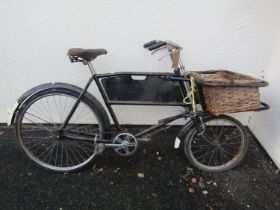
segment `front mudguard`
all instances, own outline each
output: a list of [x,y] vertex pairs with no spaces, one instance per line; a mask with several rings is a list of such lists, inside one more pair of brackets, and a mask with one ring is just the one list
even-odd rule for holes
[[[185,138],[189,131],[195,127],[195,124],[193,120],[191,118],[183,127],[178,133],[175,139],[174,144],[174,148],[179,148],[181,144],[181,143]],[[204,116],[203,119],[203,120],[213,117],[213,116],[209,114],[209,115]]]
[[[18,111],[20,108],[22,104],[24,104],[25,101],[32,96],[37,93],[43,91],[47,89],[51,89],[55,88],[66,89],[74,91],[78,93],[80,93],[82,92],[82,88],[70,84],[64,83],[45,83],[47,84],[42,84],[32,88],[20,96],[16,102],[8,111],[9,113],[8,126],[13,125],[15,122]],[[90,99],[91,99],[95,98],[89,93],[87,91],[84,95]]]
[[183,141],[186,135],[191,129],[191,128],[195,126],[193,121],[191,120],[189,120],[181,129],[176,136],[174,143],[174,148],[176,149],[180,147],[181,143],[181,141]]

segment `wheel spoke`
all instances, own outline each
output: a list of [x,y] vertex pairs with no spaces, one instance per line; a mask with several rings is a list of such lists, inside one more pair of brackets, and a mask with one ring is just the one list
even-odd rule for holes
[[79,165],[80,162],[79,159],[76,155],[71,146],[72,145],[69,145],[69,149],[73,155]]
[[54,96],[53,95],[53,100],[56,108],[57,110],[57,112],[60,118],[60,123],[62,123],[61,112],[60,112],[57,104]]
[[50,162],[52,155],[52,153],[57,144],[57,142],[54,142],[52,145],[50,150],[43,160],[44,161],[46,161],[47,158],[50,154],[50,158],[48,162]]
[[235,155],[235,154],[231,152],[225,150],[222,152],[229,154],[227,155],[231,155],[233,158]]
[[219,165],[218,164],[218,150],[216,150],[215,153],[215,166]]
[[51,117],[51,118],[53,121],[54,124],[55,122],[53,117],[53,113],[52,113],[48,99],[48,97],[45,97],[45,99],[47,102],[48,112]]
[[39,124],[33,121],[26,117],[23,118],[29,121],[29,122],[34,123],[37,127],[44,128],[47,130],[52,131],[51,129],[41,124]]
[[214,154],[215,154],[216,150],[215,148],[211,153],[211,155],[208,162],[208,165],[210,165],[212,159]]
[[50,116],[50,118],[52,122],[53,125],[54,121],[52,117],[52,114],[51,116],[48,110],[43,103],[42,100],[39,100],[40,105],[41,104],[43,111],[44,109],[44,114],[46,114],[46,116]]
[[64,147],[62,142],[61,147],[61,157],[60,155],[61,159],[60,164],[61,162],[60,166],[63,167],[63,157]]
[[[199,159],[204,158],[212,152],[212,149],[210,152],[208,147],[208,151],[204,154],[196,158],[196,159],[200,160]],[[203,160],[204,160],[205,159],[203,159]]]
[[219,140],[220,137],[223,133],[225,125],[225,123],[224,121],[220,132],[217,137]]
[[209,144],[205,145],[199,145],[201,144],[197,145],[192,145],[192,147],[209,147]]
[[66,159],[67,166],[69,167],[69,156],[67,150],[67,144],[65,144],[65,147]]
[[27,114],[41,120],[49,124],[50,124],[52,123],[48,121],[43,119],[42,118],[35,115],[31,113],[27,112],[25,113]]
[[214,131],[212,126],[207,126],[210,127],[214,137],[217,138],[217,136]]
[[27,147],[29,150],[33,148],[39,144],[48,140],[48,138],[42,138],[38,141],[36,141],[38,142],[29,147]]
[[224,143],[219,144],[221,145],[232,145],[241,144],[242,141],[238,141],[238,142]]
[[58,143],[56,147],[55,161],[54,164],[57,165],[57,160],[59,147],[60,143]]
[[[46,152],[50,150],[50,152],[52,147],[53,149],[53,145],[54,146],[56,142],[54,142],[46,148],[38,157],[38,159],[42,159],[41,158]],[[47,157],[49,153],[47,153],[47,156],[45,157]],[[43,160],[44,162],[44,159]]]

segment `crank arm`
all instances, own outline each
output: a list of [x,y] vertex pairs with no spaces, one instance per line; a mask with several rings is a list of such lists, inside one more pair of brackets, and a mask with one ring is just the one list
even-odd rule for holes
[[70,135],[81,135],[91,137],[95,137],[96,135],[96,134],[81,132],[77,131],[73,131],[65,129],[64,128],[63,133],[66,133]]
[[81,141],[95,143],[111,143],[111,140],[102,139],[98,139],[97,141],[96,137],[97,139],[97,136],[93,137],[84,137],[71,134],[64,133],[60,135],[60,138],[63,139],[71,140],[76,141]]
[[106,144],[105,142],[104,146],[110,148],[114,148],[123,147],[123,145],[117,144]]
[[[118,144],[112,144],[108,143],[107,145],[105,142],[104,146],[110,148],[123,148],[128,147],[126,145]],[[130,144],[130,146],[131,146],[131,145]]]

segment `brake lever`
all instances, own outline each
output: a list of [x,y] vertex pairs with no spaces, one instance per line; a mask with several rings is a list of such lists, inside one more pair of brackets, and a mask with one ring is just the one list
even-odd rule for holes
[[152,51],[151,54],[152,55],[156,53],[156,52],[166,48],[166,46],[162,46],[164,47],[161,47]]
[[179,51],[181,50],[179,49],[176,50],[172,52],[170,52],[159,58],[158,61],[160,61],[164,58]]

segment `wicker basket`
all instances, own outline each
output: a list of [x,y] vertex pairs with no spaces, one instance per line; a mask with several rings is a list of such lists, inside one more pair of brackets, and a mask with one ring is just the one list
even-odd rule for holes
[[251,77],[234,72],[232,72],[225,70],[220,70],[216,71],[190,72],[190,73],[195,79],[196,84],[201,87],[204,100],[206,106],[209,112],[216,116],[228,113],[240,112],[245,111],[253,110],[259,108],[261,105],[259,90],[259,87],[263,87],[268,85],[268,83],[262,80]]

